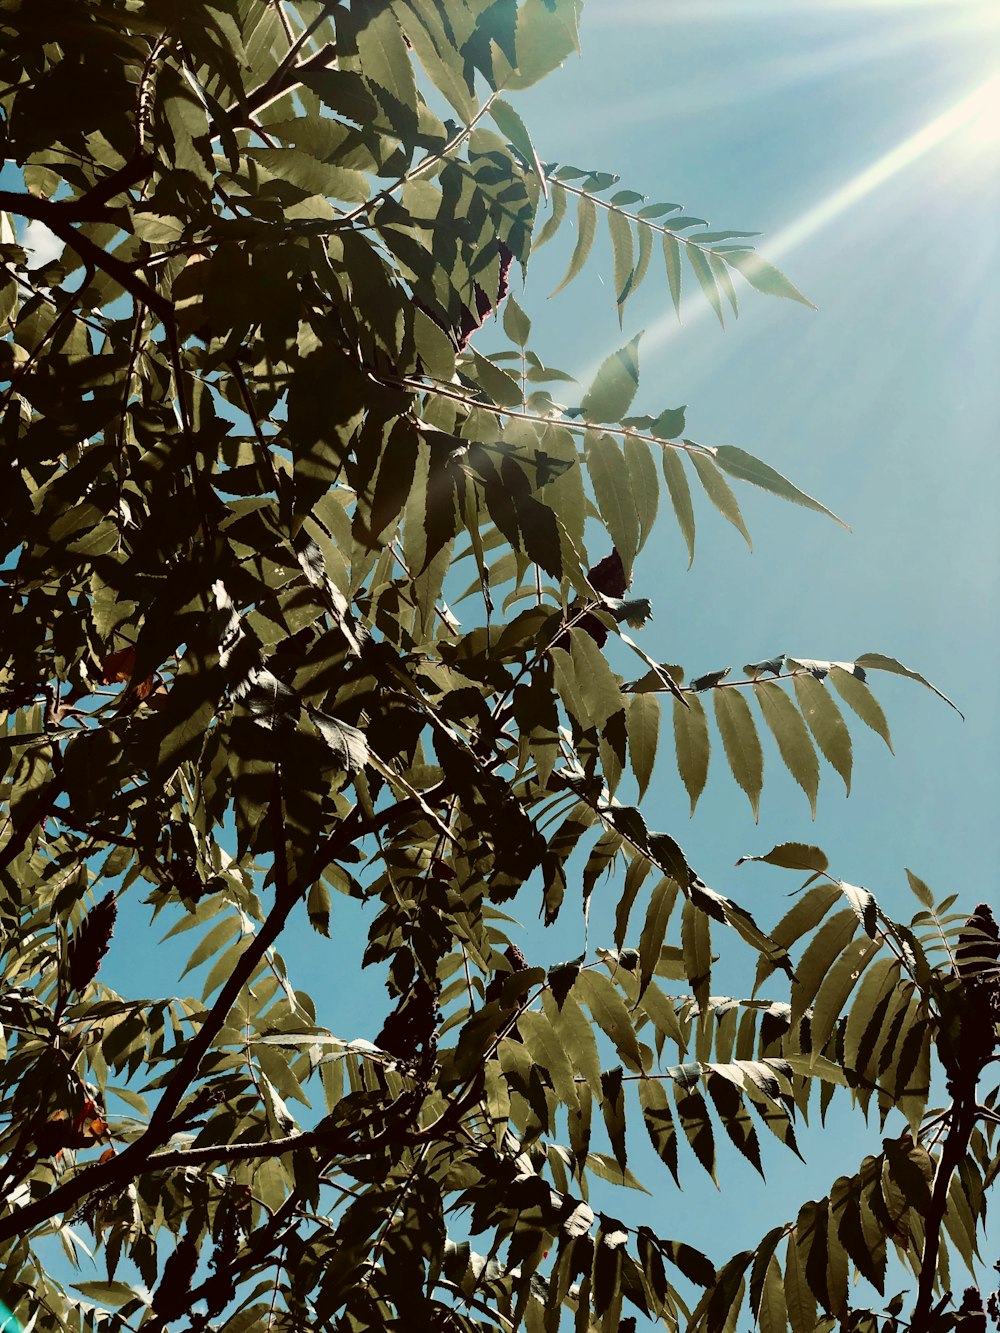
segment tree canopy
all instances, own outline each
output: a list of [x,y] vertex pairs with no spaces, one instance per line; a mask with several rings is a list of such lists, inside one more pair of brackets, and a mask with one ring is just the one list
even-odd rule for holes
[[[749,538],[737,497],[748,483],[834,520],[824,505],[742,448],[689,439],[683,407],[630,416],[639,380],[639,337],[608,357],[585,389],[536,354],[519,292],[533,252],[576,223],[562,289],[607,245],[616,314],[653,274],[679,312],[683,285],[724,319],[744,290],[807,300],[738,230],[718,230],[599,171],[543,161],[513,101],[577,49],[576,0],[0,0],[2,423],[3,822],[0,826],[3,1063],[0,1067],[0,1293],[11,1328],[92,1330],[633,1330],[651,1320],[691,1333],[985,1329],[983,1296],[954,1294],[953,1258],[973,1269],[997,1157],[998,933],[989,906],[937,898],[912,874],[915,916],[894,921],[869,891],[842,881],[820,848],[785,842],[759,858],[802,884],[787,915],[768,926],[704,881],[671,832],[653,829],[640,808],[656,764],[675,766],[695,810],[714,754],[757,810],[765,776],[762,734],[815,808],[821,762],[851,786],[853,726],[891,738],[871,681],[888,672],[936,688],[879,651],[845,662],[780,657],[696,676],[644,652],[639,631],[658,608],[631,585],[634,562],[658,522],[676,522],[694,559],[696,496]],[[637,1144],[652,1144],[667,1192],[700,1164],[714,1178],[719,1134],[764,1174],[760,1126],[797,1153],[796,1125],[839,1098],[883,1126],[882,1150],[856,1161],[842,1144],[829,1190],[737,1256],[713,1256],[627,1220]],[[136,944],[115,924],[120,902],[138,898],[194,944],[188,969],[209,965],[201,994],[120,995],[102,981],[102,959]],[[310,926],[330,942],[366,922],[365,964],[386,980],[389,1016],[368,1030],[297,986],[291,935]],[[614,932],[556,967],[537,967],[513,940],[516,921],[581,910],[608,870],[616,900]],[[733,938],[757,968],[751,995],[722,995],[712,969],[719,937]],[[40,264],[24,248],[26,224],[44,224],[62,249]],[[487,322],[509,348],[488,356],[477,346]],[[887,1275],[907,1270],[911,1288],[886,1300]],[[70,1270],[93,1250],[105,1277]]]

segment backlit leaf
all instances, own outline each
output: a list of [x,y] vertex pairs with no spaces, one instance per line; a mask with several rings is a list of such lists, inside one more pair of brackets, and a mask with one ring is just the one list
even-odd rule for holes
[[721,687],[713,690],[716,719],[729,764],[736,780],[748,796],[756,821],[763,780],[763,756],[759,740],[749,707],[739,690]]

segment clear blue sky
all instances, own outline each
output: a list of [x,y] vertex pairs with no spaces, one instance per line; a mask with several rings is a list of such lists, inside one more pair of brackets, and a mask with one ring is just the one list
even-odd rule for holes
[[[698,552],[691,572],[668,512],[639,562],[634,591],[655,603],[642,645],[660,660],[682,662],[692,674],[784,653],[837,660],[881,650],[924,672],[961,706],[966,722],[915,684],[875,679],[895,739],[896,757],[858,723],[852,797],[825,768],[817,819],[773,753],[769,752],[759,826],[716,754],[706,793],[692,822],[665,735],[663,761],[647,802],[650,822],[675,834],[704,878],[770,923],[784,912],[794,876],[764,867],[733,868],[737,857],[791,838],[821,844],[838,876],[870,887],[892,912],[910,914],[902,867],[907,864],[937,891],[996,903],[995,869],[1000,851],[997,790],[1000,545],[996,515],[1000,481],[1000,267],[996,259],[1000,208],[1000,6],[959,0],[588,0],[583,19],[583,56],[516,101],[543,159],[621,173],[622,184],[680,204],[718,226],[761,230],[760,246],[817,305],[816,311],[745,291],[740,320],[722,333],[700,296],[691,295],[678,327],[662,272],[651,274],[617,327],[606,238],[601,234],[584,275],[554,301],[545,300],[566,264],[571,228],[539,255],[522,302],[534,320],[532,344],[544,360],[586,378],[605,354],[645,327],[637,412],[688,404],[687,433],[705,444],[734,443],[767,460],[846,519],[850,534],[821,517],[740,488],[754,553],[715,514],[700,510]],[[682,1196],[633,1130],[637,1167],[655,1194],[605,1201],[605,1207],[707,1248],[719,1260],[753,1241],[878,1145],[878,1131],[839,1117],[804,1141],[822,1156],[810,1170],[772,1152],[767,1187],[734,1154],[723,1158],[718,1195],[688,1153]],[[322,1000],[321,1018],[343,1036],[373,1036],[384,995],[378,977],[357,978],[350,960],[362,947],[356,903],[335,904],[333,945],[304,931],[281,950]],[[524,948],[549,960],[571,951],[579,933],[566,926],[550,941],[532,926]],[[152,983],[129,969],[135,950],[110,955],[104,978],[132,994]],[[483,351],[499,348],[501,338],[488,329],[477,340]]]

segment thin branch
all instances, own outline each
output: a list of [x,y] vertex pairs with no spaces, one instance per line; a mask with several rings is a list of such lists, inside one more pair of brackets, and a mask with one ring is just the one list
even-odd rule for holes
[[394,376],[380,374],[369,368],[369,373],[373,379],[387,386],[428,393],[458,402],[470,408],[487,408],[490,413],[503,417],[528,421],[544,425],[555,425],[577,433],[593,430],[612,435],[640,440],[692,454],[697,454],[714,458],[715,450],[710,446],[701,445],[689,440],[668,440],[634,428],[583,421],[573,418],[503,406],[487,402],[471,393],[465,393],[441,381],[410,376]]
[[340,230],[369,213],[380,203],[391,197],[396,191],[423,174],[438,162],[449,156],[467,140],[477,124],[488,112],[494,100],[500,95],[495,90],[466,125],[461,127],[441,148],[431,151],[412,168],[371,198],[337,220],[334,230]]

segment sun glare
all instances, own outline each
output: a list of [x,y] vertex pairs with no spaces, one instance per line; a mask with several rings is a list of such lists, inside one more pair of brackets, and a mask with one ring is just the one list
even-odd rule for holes
[[[997,73],[951,107],[938,115],[858,172],[771,238],[766,248],[767,258],[778,262],[845,212],[933,149],[948,141],[957,157],[967,160],[971,168],[982,168],[981,158],[1000,148],[1000,73]],[[672,312],[657,320],[647,332],[644,345],[647,352],[667,341],[680,331]],[[707,305],[699,304],[684,318],[687,326],[711,313]]]

